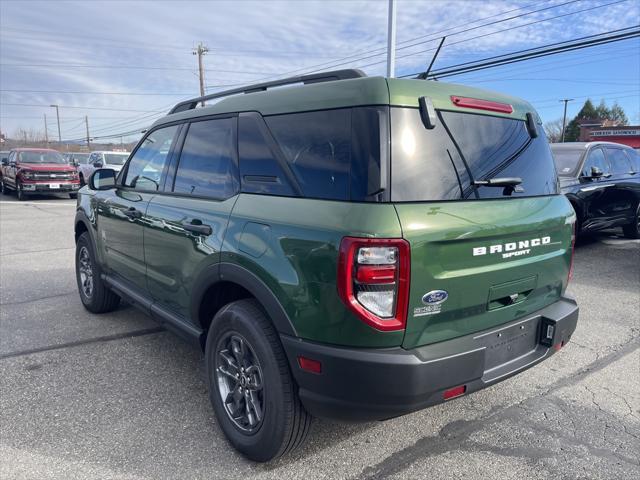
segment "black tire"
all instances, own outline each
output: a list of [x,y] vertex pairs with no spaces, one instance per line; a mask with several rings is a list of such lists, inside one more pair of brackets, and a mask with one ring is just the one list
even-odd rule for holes
[[82,173],[79,174],[80,187],[82,187],[86,185],[86,183],[84,179],[84,177]]
[[23,201],[26,200],[26,195],[23,190],[22,187],[21,183],[17,182],[16,185],[16,194],[17,198],[19,201]]
[[[228,440],[238,451],[253,461],[266,462],[292,451],[304,442],[310,427],[311,417],[305,410],[298,397],[297,388],[290,371],[286,356],[276,331],[260,305],[252,298],[229,303],[216,314],[210,326],[205,352],[207,378],[210,399],[218,421]],[[228,346],[238,345],[239,339],[243,341],[245,354],[240,356],[240,362],[236,354],[240,349]],[[243,380],[238,378],[239,364],[248,368],[242,371]],[[260,409],[246,407],[249,401],[252,407],[254,399]],[[253,410],[254,425],[250,424],[249,410]],[[231,410],[242,413],[234,421]],[[229,356],[236,366],[226,360],[225,355]],[[226,371],[226,375],[220,372],[221,365]],[[261,410],[262,419],[255,413]],[[223,396],[231,401],[224,403]],[[255,388],[256,384],[260,384],[261,388]],[[236,393],[240,398],[234,400]],[[241,420],[243,413],[247,418]]]
[[[96,261],[94,249],[91,239],[88,233],[84,232],[79,238],[76,244],[76,275],[78,288],[81,300],[85,308],[93,313],[104,313],[112,311],[118,307],[120,300],[119,296],[109,289],[101,278],[101,271],[99,266]],[[87,267],[86,260],[91,271],[86,270]],[[89,281],[86,277],[91,277]]]
[[70,199],[77,199],[77,193],[70,193],[69,195]]
[[6,187],[5,186],[4,179],[0,179],[0,194],[5,195],[9,194],[8,193],[8,191]]
[[625,238],[636,239],[640,239],[640,203],[637,208],[634,221],[629,224],[622,227]]

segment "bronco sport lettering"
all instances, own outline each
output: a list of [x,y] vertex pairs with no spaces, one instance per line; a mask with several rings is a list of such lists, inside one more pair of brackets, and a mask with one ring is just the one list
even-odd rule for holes
[[547,236],[539,238],[534,238],[530,240],[526,240],[501,244],[491,245],[488,247],[473,247],[473,256],[478,256],[501,253],[503,258],[509,258],[515,256],[528,255],[531,251],[531,247],[537,247],[543,245],[547,245],[551,243],[551,237]]

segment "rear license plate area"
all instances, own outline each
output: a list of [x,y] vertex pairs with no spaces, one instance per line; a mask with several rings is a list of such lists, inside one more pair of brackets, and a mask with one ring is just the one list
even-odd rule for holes
[[538,344],[538,326],[541,318],[537,317],[517,324],[510,327],[492,332],[484,335],[485,347],[485,371],[489,370],[519,358],[535,350]]

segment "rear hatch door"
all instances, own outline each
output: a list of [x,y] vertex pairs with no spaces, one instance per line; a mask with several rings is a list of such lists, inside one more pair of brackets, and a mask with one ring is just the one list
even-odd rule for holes
[[[527,315],[558,300],[566,287],[570,265],[573,210],[565,197],[559,194],[553,160],[541,125],[532,133],[524,115],[496,115],[486,112],[460,109],[452,105],[450,110],[438,109],[434,129],[426,129],[417,108],[391,107],[392,161],[391,198],[395,205],[405,238],[411,245],[411,284],[406,332],[403,345],[407,348],[438,342],[484,330]],[[488,185],[492,181],[498,181],[499,185]]]

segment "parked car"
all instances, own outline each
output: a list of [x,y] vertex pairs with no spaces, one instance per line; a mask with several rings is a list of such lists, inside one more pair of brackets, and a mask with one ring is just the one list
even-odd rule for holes
[[[574,212],[567,198],[560,194],[553,159],[539,118],[529,103],[513,97],[440,82],[369,77],[354,69],[287,79],[192,99],[177,105],[146,132],[118,176],[111,169],[97,169],[80,195],[75,223],[77,283],[82,304],[93,313],[109,312],[124,298],[204,350],[209,395],[218,422],[232,445],[252,460],[267,461],[298,447],[308,432],[311,416],[363,421],[392,418],[489,387],[550,357],[568,342],[577,325],[578,305],[565,291],[571,276]],[[221,100],[210,107],[195,108],[211,98]]]
[[84,185],[93,172],[98,168],[109,168],[119,172],[130,154],[127,152],[94,151],[90,155],[77,165],[81,183]]
[[80,164],[86,163],[91,153],[83,152],[70,152],[65,154],[65,157],[68,163],[78,166]]
[[2,159],[0,184],[3,194],[10,190],[15,191],[19,200],[24,200],[29,195],[59,193],[68,193],[71,198],[76,198],[77,192],[80,186],[76,169],[67,163],[62,155],[55,150],[32,148],[18,148],[10,151],[9,156]]
[[629,238],[640,238],[640,161],[638,152],[632,148],[624,145],[607,142],[572,142],[551,145],[557,167],[561,190],[568,198],[577,214],[577,233],[591,232],[614,227],[621,227],[625,236]]

